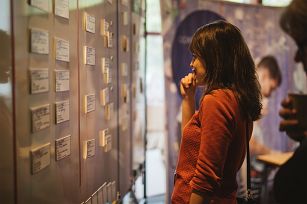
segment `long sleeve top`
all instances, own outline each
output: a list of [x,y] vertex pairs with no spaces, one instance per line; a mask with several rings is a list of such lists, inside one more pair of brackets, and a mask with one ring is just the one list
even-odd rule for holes
[[305,138],[300,145],[296,150],[292,157],[284,164],[280,168],[277,173],[274,179],[274,191],[275,197],[277,202],[283,204],[303,204],[307,203],[307,138]]
[[247,122],[242,116],[237,99],[232,91],[228,89],[218,89],[203,97],[199,110],[193,115],[191,119],[184,128],[181,143],[175,177],[175,182],[172,197],[172,203],[180,204],[189,203],[189,201],[192,191],[203,196],[209,195],[213,197],[214,203],[236,203],[236,191],[237,187],[236,178],[236,174],[243,162],[246,151],[246,133],[250,139],[252,128],[252,121]]

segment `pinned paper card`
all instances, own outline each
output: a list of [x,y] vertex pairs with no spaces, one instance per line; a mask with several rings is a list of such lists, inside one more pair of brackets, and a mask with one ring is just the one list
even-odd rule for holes
[[70,79],[70,75],[69,71],[65,70],[56,70],[55,73],[56,81],[55,86],[56,92],[68,91],[70,89],[69,84]]
[[84,98],[84,109],[85,113],[87,113],[95,110],[95,100],[96,102],[95,94],[88,94],[90,95],[85,95]]
[[69,115],[70,111],[69,112],[70,106],[69,107],[69,102],[68,100],[66,101],[56,102],[56,124],[58,124],[69,120],[70,119]]
[[129,1],[127,0],[121,0],[121,4],[125,6],[128,6],[129,5]]
[[109,133],[109,131],[107,127],[106,129],[102,130],[99,131],[99,146],[101,147],[105,147],[106,145],[106,135],[110,134]]
[[103,71],[103,80],[105,84],[108,84],[112,82],[112,74],[111,76],[110,68],[105,68]]
[[55,149],[56,159],[57,161],[63,159],[71,154],[71,135],[67,135],[69,136],[66,136],[56,140],[55,143]]
[[106,19],[102,19],[101,22],[101,35],[105,36],[105,34],[106,36],[108,31],[109,33],[109,29],[110,25],[109,22],[106,21]]
[[86,150],[87,154],[87,158],[92,157],[95,155],[95,139],[90,139],[92,140],[88,140],[86,141],[87,145],[87,152]]
[[129,42],[127,36],[123,35],[125,36],[122,36],[121,41],[121,47],[123,52],[128,52],[129,50]]
[[103,70],[110,68],[110,58],[104,57],[102,59],[101,57],[102,71],[103,72],[105,71]]
[[55,0],[55,6],[54,4],[55,10],[55,15],[58,16],[68,19],[69,19],[69,0]]
[[69,41],[67,41],[63,39],[59,38],[55,38],[55,42],[56,56],[56,60],[62,61],[69,62],[69,51],[70,47],[69,45]]
[[32,125],[32,132],[36,132],[44,129],[49,127],[50,125],[50,105],[48,104],[38,107],[32,108],[31,107]]
[[128,76],[128,68],[127,63],[123,63],[125,62],[121,63],[121,75],[124,77]]
[[31,30],[31,44],[30,49],[32,53],[43,54],[49,54],[49,34],[47,31],[39,29],[33,28]]
[[114,110],[114,104],[112,103],[110,103],[106,105],[105,108],[105,113],[104,111],[105,115],[105,119],[107,120],[110,120],[113,114]]
[[128,14],[129,13],[125,11],[123,12],[122,13],[122,22],[124,26],[128,25],[129,18]]
[[127,84],[122,84],[121,91],[121,95],[124,103],[128,103],[128,91]]
[[85,30],[91,33],[95,33],[95,17],[90,15],[86,13],[84,13],[84,20]]
[[36,174],[37,173],[43,169],[50,165],[50,143],[48,143],[46,144],[31,150],[30,152],[31,158],[31,170],[32,174]]
[[33,6],[47,12],[49,12],[49,1],[45,0],[30,0],[29,2],[31,6]]
[[100,91],[100,102],[102,106],[105,106],[108,102],[109,104],[109,89],[108,87]]
[[114,36],[113,32],[107,32],[107,46],[108,48],[112,48],[113,46],[113,34]]
[[84,46],[84,60],[85,64],[90,65],[95,65],[96,54],[95,50],[96,52],[95,48],[86,46]]
[[50,91],[49,90],[49,70],[47,69],[32,69],[30,70],[31,80],[31,93],[34,94],[46,92]]

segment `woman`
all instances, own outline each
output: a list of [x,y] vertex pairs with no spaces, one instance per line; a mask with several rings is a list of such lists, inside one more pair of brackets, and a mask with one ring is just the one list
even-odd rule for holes
[[[172,203],[182,204],[187,203],[236,203],[236,174],[243,162],[246,150],[246,139],[251,137],[252,123],[260,117],[261,105],[260,87],[256,77],[255,66],[247,46],[238,28],[227,22],[217,21],[201,27],[195,32],[190,47],[193,58],[190,65],[194,71],[181,80],[181,93],[183,97],[182,106],[182,138],[175,178],[175,184],[172,197]],[[194,97],[196,86],[204,86],[204,91],[199,110],[195,112],[195,101]]]

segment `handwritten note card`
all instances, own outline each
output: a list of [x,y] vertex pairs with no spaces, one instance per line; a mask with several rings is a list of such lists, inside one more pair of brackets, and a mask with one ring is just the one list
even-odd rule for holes
[[70,88],[69,84],[70,78],[70,72],[67,70],[57,70],[55,71],[56,81],[55,86],[56,92],[68,91]]
[[31,80],[31,93],[34,94],[46,92],[50,91],[49,90],[49,70],[47,69],[32,69],[30,70]]
[[32,28],[31,31],[31,52],[39,54],[49,54],[49,33],[46,31],[40,29]]
[[95,48],[86,46],[84,46],[84,60],[85,64],[90,65],[95,65],[96,54],[95,50],[96,52]]
[[90,95],[85,95],[84,98],[84,107],[85,113],[87,113],[95,110],[95,103],[96,97],[95,99],[95,94],[88,94]]
[[31,158],[31,170],[32,174],[36,174],[37,173],[43,169],[50,165],[50,143],[48,143],[46,144],[31,150],[30,152]]
[[56,159],[57,161],[63,159],[71,154],[71,135],[67,135],[69,136],[66,136],[56,140],[55,143],[55,149]]
[[48,104],[38,107],[32,108],[31,107],[32,125],[32,132],[36,132],[44,129],[49,127],[50,125],[50,105]]
[[54,4],[55,10],[55,15],[68,19],[69,19],[69,0],[55,0],[55,6]]
[[56,109],[55,107],[56,111],[56,124],[58,124],[69,120],[70,119],[69,115],[70,111],[69,112],[70,107],[68,99],[67,101],[56,102]]
[[69,45],[69,41],[67,41],[63,39],[59,38],[55,38],[55,42],[56,56],[56,60],[62,61],[69,62],[69,50],[70,46]]
[[85,30],[91,33],[95,33],[95,17],[88,14],[89,13],[84,13],[84,18]]

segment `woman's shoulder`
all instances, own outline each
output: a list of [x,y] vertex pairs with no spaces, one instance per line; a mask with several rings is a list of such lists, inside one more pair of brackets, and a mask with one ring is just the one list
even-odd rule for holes
[[235,94],[232,89],[228,89],[224,88],[226,89],[217,89],[212,91],[208,94],[205,95],[202,100],[202,103],[223,102],[221,103],[225,102],[226,103],[234,101],[232,102],[235,102],[236,101]]

